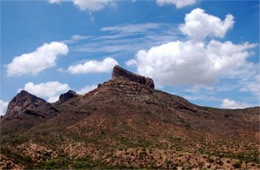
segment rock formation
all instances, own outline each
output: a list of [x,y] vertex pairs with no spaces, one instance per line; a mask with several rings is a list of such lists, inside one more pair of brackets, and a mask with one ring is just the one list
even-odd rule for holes
[[154,83],[152,79],[150,78],[149,78],[135,74],[126,70],[121,67],[117,65],[113,68],[112,79],[113,80],[127,80],[139,83],[140,84],[144,85],[150,88],[154,89]]
[[13,116],[21,114],[24,110],[28,108],[32,109],[36,109],[38,106],[47,104],[47,102],[42,99],[35,96],[31,94],[24,90],[23,90],[15,96],[10,102],[8,106],[7,112],[6,115],[9,116]]
[[[7,112],[2,119],[2,120],[6,120],[5,124],[10,124],[8,123],[15,124],[11,126],[19,128],[21,128],[20,124],[35,124],[39,123],[43,119],[49,118],[59,113],[59,111],[49,103],[42,99],[36,96],[31,94],[28,92],[24,90],[23,90],[15,96],[10,102],[8,106]],[[15,123],[11,123],[13,119]],[[8,121],[11,120],[10,122]]]
[[77,93],[71,90],[67,91],[69,92],[60,95],[59,100],[58,102],[61,103],[63,103],[67,101],[72,98],[76,97],[79,95]]

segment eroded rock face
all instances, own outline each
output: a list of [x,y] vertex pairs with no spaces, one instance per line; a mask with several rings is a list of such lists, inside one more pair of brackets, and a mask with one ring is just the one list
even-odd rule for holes
[[24,90],[21,91],[21,92],[14,97],[11,101],[8,106],[7,112],[3,119],[5,119],[16,118],[24,115],[36,117],[46,118],[51,117],[59,112],[56,108],[54,108],[51,104],[40,98],[36,96],[31,94],[28,92]]
[[126,80],[136,82],[140,84],[144,85],[150,88],[154,89],[154,83],[152,79],[151,78],[147,78],[143,76],[138,75],[128,71],[117,65],[113,68],[112,79],[113,80],[118,80],[116,79],[122,80]]
[[36,109],[38,106],[46,104],[47,102],[42,99],[35,96],[31,94],[24,90],[21,91],[21,92],[17,94],[18,95],[14,97],[9,104],[8,107],[6,115],[8,116],[12,116],[21,114],[25,109],[30,108],[32,111],[35,107]]
[[59,103],[63,103],[67,101],[72,98],[76,97],[79,95],[77,93],[71,90],[67,91],[69,92],[60,95],[59,99]]

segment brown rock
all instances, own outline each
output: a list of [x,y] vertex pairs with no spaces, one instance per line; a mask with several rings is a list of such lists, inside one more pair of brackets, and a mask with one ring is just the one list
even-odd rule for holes
[[126,80],[136,82],[140,84],[144,85],[150,88],[154,89],[154,83],[152,79],[151,78],[147,78],[143,76],[138,75],[128,71],[117,65],[113,68],[112,79],[113,80]]
[[75,92],[71,90],[69,90],[69,91],[65,93],[60,95],[59,100],[58,102],[61,103],[63,103],[73,98],[78,96],[79,95]]
[[17,94],[18,95],[14,97],[9,104],[8,107],[7,111],[6,116],[13,116],[20,115],[25,109],[29,108],[33,108],[33,109],[38,107],[38,106],[46,104],[47,102],[42,99],[35,96],[31,94],[24,90],[21,91],[21,92]]

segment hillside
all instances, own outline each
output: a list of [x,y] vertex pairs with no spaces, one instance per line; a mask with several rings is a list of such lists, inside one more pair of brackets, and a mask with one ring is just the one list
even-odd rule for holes
[[259,141],[259,107],[240,109],[222,109],[198,106],[193,104],[181,97],[166,93],[156,89],[152,79],[131,73],[116,65],[112,74],[112,79],[100,85],[95,89],[84,95],[79,95],[71,90],[60,96],[60,100],[55,103],[49,103],[25,91],[21,91],[9,104],[7,114],[1,118],[1,158],[0,167],[9,169],[16,168],[133,168],[166,168],[170,169],[179,167],[188,168],[243,168],[260,169],[259,158],[260,154]]

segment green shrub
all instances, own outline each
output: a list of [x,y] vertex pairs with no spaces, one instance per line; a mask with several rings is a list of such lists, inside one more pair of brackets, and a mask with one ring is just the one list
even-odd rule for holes
[[90,168],[92,166],[88,161],[80,160],[76,160],[78,161],[74,161],[73,164],[73,168],[80,169]]
[[44,167],[44,169],[55,169],[59,168],[59,164],[57,159],[52,159],[48,161],[47,161]]

